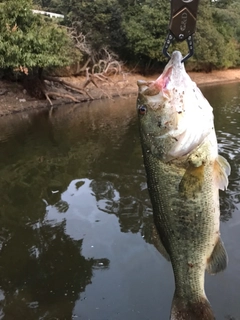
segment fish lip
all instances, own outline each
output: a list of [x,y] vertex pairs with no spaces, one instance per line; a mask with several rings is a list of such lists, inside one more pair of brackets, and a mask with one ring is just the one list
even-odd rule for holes
[[[154,96],[162,92],[165,97],[167,94],[167,86],[169,82],[175,82],[177,78],[178,79],[181,79],[181,76],[183,72],[185,72],[184,64],[182,62],[183,57],[180,51],[174,51],[172,54],[171,58],[168,63],[165,67],[161,75],[154,81],[150,81],[140,80],[137,82],[139,89],[139,93],[140,93],[146,96]],[[163,93],[165,92],[166,94]]]
[[163,73],[160,76],[155,82],[157,83],[162,81],[162,79],[165,79],[164,84],[166,84],[166,82],[174,81],[176,77],[176,79],[181,77],[182,73],[183,73],[185,72],[185,68],[183,63],[182,62],[183,57],[180,51],[174,51],[172,54],[171,58],[168,63],[164,69]]
[[185,65],[181,63],[183,62],[181,62],[183,57],[180,51],[174,51],[172,54],[171,58],[165,67],[164,71],[163,71],[162,75],[164,75],[169,72],[170,67],[171,68],[174,69],[178,68],[182,69],[181,68]]
[[155,81],[154,81],[138,80],[137,83],[139,89],[139,93],[142,93],[146,91]]
[[174,51],[172,54],[171,58],[169,62],[171,62],[172,65],[179,66],[184,66],[184,64],[182,62],[183,57],[180,51]]

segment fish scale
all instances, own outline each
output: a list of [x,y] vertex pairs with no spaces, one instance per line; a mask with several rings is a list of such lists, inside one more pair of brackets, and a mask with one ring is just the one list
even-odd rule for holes
[[[204,278],[206,268],[209,273],[216,273],[225,269],[227,264],[227,256],[220,237],[219,226],[219,189],[226,189],[230,167],[226,160],[218,155],[216,136],[213,123],[212,109],[200,91],[188,76],[181,61],[183,56],[178,52],[174,52],[172,57],[162,74],[155,82],[138,81],[139,93],[136,107],[139,111],[139,127],[144,161],[150,198],[152,203],[154,220],[160,242],[159,247],[163,248],[164,256],[169,256],[173,269],[175,281],[175,290],[171,313],[171,320],[211,320],[215,319],[204,290]],[[179,102],[179,91],[181,95],[181,106]],[[167,118],[167,125],[161,126]]]
[[[178,187],[186,170],[175,166],[161,163],[159,160],[150,155],[145,153],[147,155],[144,159],[148,177],[149,192],[153,207],[154,219],[167,251],[170,252],[170,256],[173,266],[177,265],[175,272],[176,284],[179,278],[183,281],[187,281],[191,287],[196,285],[196,280],[190,281],[189,274],[193,275],[193,279],[199,276],[194,274],[205,271],[206,263],[206,248],[215,245],[217,234],[213,235],[214,223],[213,215],[208,215],[208,212],[214,209],[209,207],[211,206],[211,193],[210,183],[205,181],[206,186],[204,193],[194,201],[186,201],[184,197],[180,198]],[[202,270],[198,270],[198,268],[192,267],[193,260],[195,264],[202,264]],[[196,240],[201,235],[201,242],[192,240]],[[168,171],[163,169],[164,165],[168,167]],[[183,279],[182,272],[188,277]],[[181,276],[177,278],[179,272]],[[202,222],[199,225],[198,220]],[[205,206],[205,210],[201,209]],[[188,242],[186,247],[186,240]]]

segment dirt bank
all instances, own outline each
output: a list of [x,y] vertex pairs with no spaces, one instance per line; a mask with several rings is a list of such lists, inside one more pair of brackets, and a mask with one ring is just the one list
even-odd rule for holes
[[[37,100],[33,98],[25,91],[19,83],[12,83],[4,81],[0,81],[0,116],[4,116],[10,114],[27,110],[50,107],[48,101],[44,100]],[[111,77],[108,82],[100,82],[97,89],[92,83],[87,89],[89,94],[95,99],[107,98],[137,93],[137,87],[136,83],[138,79],[143,79],[152,80],[156,79],[158,75],[146,78],[138,74],[125,73],[124,75]],[[202,73],[190,72],[189,74],[193,80],[199,85],[205,85],[234,82],[240,81],[240,69],[233,70],[215,71],[211,73]],[[71,77],[66,79],[77,85],[81,85],[85,80],[85,78],[77,77]],[[60,98],[53,101],[54,105],[66,103],[72,101]],[[77,98],[81,101],[85,101],[89,99],[89,96],[82,94]]]

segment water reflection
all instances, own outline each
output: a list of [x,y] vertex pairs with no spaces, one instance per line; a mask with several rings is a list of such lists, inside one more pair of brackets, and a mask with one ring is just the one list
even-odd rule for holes
[[[68,189],[61,194],[60,190],[56,190],[56,185],[46,186],[46,199],[54,204],[45,206],[47,200],[40,201],[32,188],[30,184],[20,184],[16,187],[16,181],[9,181],[9,185],[7,198],[2,199],[1,232],[0,271],[1,305],[1,319],[61,319],[63,314],[65,319],[71,319],[76,300],[80,299],[80,295],[92,281],[93,269],[107,269],[110,261],[106,258],[101,259],[87,258],[82,255],[82,250],[84,234],[80,233],[75,237],[68,229],[69,220],[60,216],[70,210],[69,201],[74,208],[74,202],[67,198],[74,195],[73,187],[74,181],[70,184]],[[21,178],[23,174],[18,174],[17,181]],[[86,204],[86,215],[90,212]]]
[[239,204],[240,200],[240,155],[239,157],[240,151],[240,87],[239,83],[229,85],[223,85],[203,88],[204,93],[207,98],[214,108],[215,121],[219,150],[220,154],[227,158],[231,166],[231,170],[232,172],[229,178],[229,182],[228,191],[220,193],[221,215],[221,221],[228,221],[234,213],[239,212],[240,208]]
[[[168,319],[173,290],[173,280],[170,265],[158,254],[153,245],[152,226],[152,211],[146,185],[145,171],[143,166],[135,110],[135,98],[110,102],[102,101],[92,105],[66,106],[55,110],[50,118],[47,112],[18,115],[0,120],[0,282],[0,319],[73,319],[109,320],[116,319],[147,320]],[[231,161],[232,171],[228,192],[222,195],[222,220],[235,225],[240,221],[235,214],[239,211],[239,131],[237,127],[239,122],[237,109],[240,104],[237,98],[232,102],[235,109],[225,103],[236,94],[236,89],[229,94],[221,92],[225,96],[218,100],[213,89],[206,88],[206,94],[216,109],[215,118],[221,154]],[[220,280],[210,280],[211,286],[207,290],[218,320],[223,320],[228,315],[240,317],[240,311],[236,299],[226,287],[221,288],[234,302],[221,309],[224,303],[220,303],[219,288],[214,287]],[[240,284],[240,278],[230,266],[231,275],[226,272],[223,276],[230,282]],[[236,251],[227,248],[228,253],[236,258]],[[230,240],[224,237],[226,247]]]
[[66,319],[70,319],[72,314],[75,301],[79,299],[86,286],[91,283],[91,279],[93,275],[93,268],[100,264],[104,267],[108,267],[109,261],[106,259],[98,260],[92,259],[87,259],[81,254],[83,239],[77,240],[73,240],[66,232],[66,221],[54,224],[45,222],[34,225],[28,224],[24,226],[19,226],[16,231],[1,242],[2,247],[0,258],[0,285],[2,292],[1,309],[2,315],[2,319],[39,319],[60,317],[63,313]]
[[[91,282],[94,270],[109,268],[110,262],[109,257],[92,258],[90,249],[97,244],[91,231],[94,224],[101,224],[102,217],[99,212],[114,214],[118,217],[121,231],[137,233],[144,225],[143,219],[149,216],[150,208],[138,197],[142,193],[140,186],[144,181],[145,175],[140,160],[136,165],[136,169],[132,171],[132,162],[139,146],[137,132],[132,137],[129,133],[129,123],[133,122],[132,109],[123,111],[127,117],[122,120],[122,110],[114,110],[109,118],[109,107],[91,109],[86,107],[75,115],[74,107],[66,119],[66,113],[59,110],[56,117],[49,118],[47,113],[26,117],[19,122],[13,116],[9,121],[8,130],[2,130],[2,151],[0,155],[1,173],[0,187],[2,195],[1,202],[2,213],[0,218],[1,224],[0,278],[2,319],[47,319],[58,318],[71,319],[75,302],[80,299],[80,295]],[[133,149],[133,153],[125,152],[126,159],[122,159],[121,151]],[[90,232],[92,241],[87,237]],[[118,170],[119,166],[123,166],[122,170]],[[75,178],[86,176],[90,178]],[[3,122],[1,127],[6,128]]]

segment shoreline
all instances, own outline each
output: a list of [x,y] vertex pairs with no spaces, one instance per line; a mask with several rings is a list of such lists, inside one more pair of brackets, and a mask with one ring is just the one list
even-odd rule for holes
[[[11,82],[0,80],[0,117],[6,116],[11,114],[46,108],[50,109],[50,106],[47,100],[40,100],[31,97],[21,85],[15,82]],[[88,91],[95,100],[125,96],[137,94],[137,80],[141,79],[150,81],[156,79],[160,75],[155,75],[147,77],[142,76],[139,74],[124,73],[126,74],[109,77],[109,82],[100,82],[98,88],[92,85],[88,86]],[[211,73],[195,72],[188,72],[189,75],[194,82],[199,86],[206,86],[231,83],[236,82],[240,82],[240,69],[227,69],[229,70],[213,71]],[[81,85],[86,79],[82,77],[67,77],[66,79],[76,85]],[[54,106],[52,107],[74,102],[69,100],[57,99],[52,101]],[[79,98],[81,103],[85,101],[89,101],[87,95],[81,95]]]
[[210,73],[206,73],[190,72],[188,73],[192,79],[194,81],[199,85],[207,85],[224,84],[234,82],[240,82],[240,69],[230,69],[226,70],[222,70],[218,71],[215,70]]

